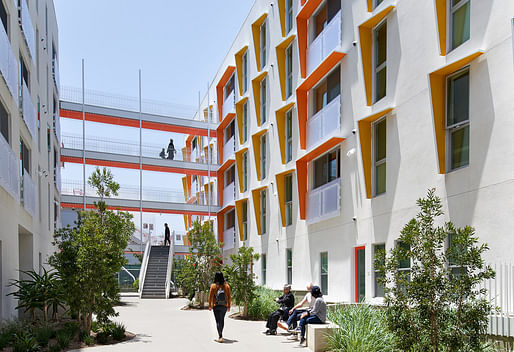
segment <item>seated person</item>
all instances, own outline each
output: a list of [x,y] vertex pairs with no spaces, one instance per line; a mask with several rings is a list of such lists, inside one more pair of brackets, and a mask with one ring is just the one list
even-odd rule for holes
[[159,155],[162,159],[166,159],[166,155],[165,148],[162,148],[162,149]]
[[289,311],[289,317],[287,321],[287,327],[285,327],[279,322],[278,324],[281,328],[289,330],[294,330],[297,326],[297,322],[300,318],[301,315],[307,311],[307,309],[300,309],[304,304],[308,303],[308,309],[312,309],[314,304],[314,300],[310,291],[314,284],[310,283],[306,287],[308,292],[307,293],[302,300]]
[[277,323],[281,318],[284,320],[288,318],[289,311],[294,305],[294,296],[291,292],[291,285],[285,284],[283,290],[284,294],[280,297],[274,300],[279,304],[280,304],[280,308],[274,312],[269,315],[266,326],[267,328],[266,335],[276,335]]
[[302,314],[299,325],[300,327],[300,332],[301,336],[300,341],[300,345],[305,342],[305,330],[307,324],[322,324],[326,322],[327,307],[322,295],[321,289],[317,286],[313,286],[311,290],[312,297],[315,299],[313,308]]

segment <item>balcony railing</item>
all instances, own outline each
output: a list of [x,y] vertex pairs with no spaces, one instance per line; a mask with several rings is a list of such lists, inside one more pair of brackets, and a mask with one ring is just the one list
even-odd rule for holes
[[3,26],[0,26],[0,72],[14,100],[18,103],[18,69],[17,71],[18,64],[7,35]]
[[309,46],[307,50],[307,74],[309,75],[327,58],[329,54],[337,48],[341,43],[341,10],[332,19],[325,29],[313,41]]
[[230,203],[234,202],[235,196],[235,182],[232,182],[232,183],[226,186],[223,190],[223,207]]
[[0,133],[0,165],[2,165],[0,168],[0,186],[3,187],[17,202],[19,199],[19,159],[13,151],[10,146]]
[[31,175],[26,172],[24,172],[21,185],[22,193],[22,200],[24,207],[31,216],[35,218],[36,204],[36,192],[35,185],[33,181]]
[[30,14],[27,2],[26,0],[21,0],[21,28],[24,35],[25,41],[28,47],[31,56],[33,61],[35,61],[35,33],[34,28]]
[[340,105],[340,96],[338,96],[334,99],[321,110],[318,112],[307,121],[307,148],[310,149],[335,134],[340,133],[340,122],[341,118]]
[[235,242],[234,235],[235,237],[235,229],[233,226],[232,228],[226,229],[223,233],[223,249],[225,250],[229,250],[234,248]]
[[308,193],[307,216],[307,223],[311,224],[325,220],[340,215],[340,180],[339,178],[313,190]]
[[222,115],[224,119],[229,113],[234,113],[235,111],[235,88],[233,92],[231,93],[224,99],[223,104],[223,111],[222,109],[223,114]]
[[22,98],[21,104],[23,119],[33,139],[35,140],[37,135],[37,124],[36,111],[29,91],[27,86],[25,82],[23,82],[21,100]]
[[59,193],[61,193],[62,186],[61,173],[61,168],[59,164],[54,169],[54,179],[55,185]]
[[233,158],[234,158],[235,152],[235,139],[233,135],[224,145],[223,148],[223,162],[225,162],[230,159]]

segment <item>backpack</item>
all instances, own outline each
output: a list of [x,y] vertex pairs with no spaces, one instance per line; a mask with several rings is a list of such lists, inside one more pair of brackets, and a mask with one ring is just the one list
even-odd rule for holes
[[215,300],[215,304],[218,305],[225,305],[227,304],[227,300],[224,288],[224,284],[223,286],[217,289]]

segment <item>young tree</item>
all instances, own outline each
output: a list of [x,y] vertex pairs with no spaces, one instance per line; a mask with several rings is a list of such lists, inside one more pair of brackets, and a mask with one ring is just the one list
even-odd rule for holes
[[248,247],[242,246],[239,249],[237,254],[231,254],[232,265],[224,267],[227,278],[231,285],[231,290],[232,296],[236,304],[244,306],[243,307],[242,317],[248,317],[248,307],[256,297],[256,289],[257,287],[254,281],[255,275],[252,270],[253,268],[253,261],[259,259],[259,254],[254,253],[253,247]]
[[125,263],[124,250],[128,243],[129,237],[135,230],[131,215],[127,212],[113,211],[108,210],[104,199],[117,194],[119,186],[114,180],[111,172],[105,168],[101,169],[97,168],[88,180],[88,184],[96,189],[100,200],[94,203],[94,210],[79,212],[79,218],[74,228],[68,227],[57,232],[54,236],[54,244],[58,247],[58,251],[50,258],[50,264],[58,270],[66,288],[66,300],[72,311],[77,314],[84,330],[90,331],[93,313],[101,321],[107,321],[110,316],[116,315],[113,306],[119,299],[119,287],[115,275]]
[[435,194],[435,189],[430,189],[426,198],[418,199],[417,204],[421,209],[419,214],[402,229],[396,248],[392,249],[386,259],[385,252],[378,253],[375,261],[380,273],[379,277],[386,290],[385,300],[387,307],[387,315],[390,328],[398,336],[399,348],[404,351],[475,351],[479,350],[484,337],[488,316],[492,308],[485,298],[485,290],[477,287],[483,280],[493,278],[495,274],[490,266],[485,265],[481,255],[488,249],[487,244],[479,244],[473,227],[456,228],[450,221],[442,226],[436,226],[437,218],[443,215],[441,200]]

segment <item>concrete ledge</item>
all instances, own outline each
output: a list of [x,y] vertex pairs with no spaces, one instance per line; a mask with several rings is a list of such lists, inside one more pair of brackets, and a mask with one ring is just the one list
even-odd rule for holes
[[328,335],[334,330],[338,328],[337,325],[327,320],[327,323],[323,324],[308,324],[307,327],[306,334],[307,346],[311,350],[315,352],[323,352],[328,350]]

